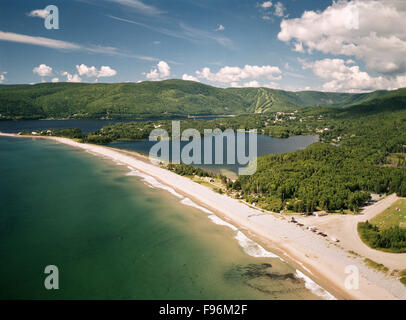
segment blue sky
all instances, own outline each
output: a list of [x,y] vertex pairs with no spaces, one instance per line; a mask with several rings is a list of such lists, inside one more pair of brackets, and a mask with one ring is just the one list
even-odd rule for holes
[[[404,34],[384,27],[391,16],[375,19],[376,29],[367,24],[368,10],[375,12],[380,1],[355,0],[351,1],[340,0],[338,4],[328,0],[303,1],[299,0],[266,1],[234,0],[85,0],[43,1],[2,0],[0,6],[0,82],[4,84],[48,82],[52,81],[111,82],[133,82],[174,78],[195,80],[221,87],[242,86],[263,86],[290,90],[367,91],[378,89],[391,89],[406,85],[405,69],[401,55],[405,41]],[[49,30],[44,27],[44,8],[51,4],[59,8],[59,30]],[[381,50],[370,45],[373,33],[386,43],[395,37],[397,41],[393,48]],[[361,16],[356,29],[348,29],[348,9],[353,4]],[[406,9],[395,0],[388,0],[389,5],[402,20]],[[348,49],[348,42],[358,49]],[[305,11],[315,13],[309,16],[304,15]],[[379,57],[379,64],[374,60],[373,55]]]

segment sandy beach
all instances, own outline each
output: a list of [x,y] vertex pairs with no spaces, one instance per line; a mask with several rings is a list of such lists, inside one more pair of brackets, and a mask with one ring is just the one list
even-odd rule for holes
[[[395,195],[389,196],[364,210],[363,214],[358,216],[341,216],[333,215],[325,217],[297,217],[298,220],[307,226],[314,225],[329,235],[327,239],[289,222],[290,218],[277,214],[269,214],[246,205],[240,201],[227,196],[218,194],[209,188],[150,163],[146,157],[102,146],[79,143],[69,139],[54,137],[22,137],[17,135],[0,133],[0,137],[45,138],[90,152],[95,155],[105,157],[120,163],[151,177],[186,197],[231,224],[246,235],[294,266],[304,275],[310,278],[336,298],[341,299],[406,299],[406,289],[395,276],[371,269],[364,263],[364,259],[368,258],[383,264],[393,270],[406,269],[406,254],[395,254],[382,252],[374,250],[365,245],[359,238],[356,229],[357,223],[371,218],[387,208],[398,199]],[[347,266],[356,266],[359,271],[359,289],[347,289],[344,284],[348,276],[345,272]],[[331,240],[333,236],[340,240],[339,244]],[[352,254],[348,251],[355,251],[357,255]]]

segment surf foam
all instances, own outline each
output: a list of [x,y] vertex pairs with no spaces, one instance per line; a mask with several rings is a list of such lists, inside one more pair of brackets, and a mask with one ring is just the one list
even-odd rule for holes
[[300,279],[304,280],[305,284],[305,287],[309,290],[314,294],[324,299],[325,300],[337,300],[336,298],[327,291],[314,282],[313,280],[298,270],[296,270],[296,274],[295,276]]
[[209,219],[214,223],[218,225],[226,226],[227,227],[235,231],[238,231],[238,228],[231,224],[223,220],[216,216],[216,215],[213,214],[209,216]]
[[184,198],[184,199],[180,201],[183,204],[188,206],[193,207],[204,212],[210,214],[214,214],[211,211],[203,207],[198,205],[194,202],[188,198]]
[[174,189],[159,182],[154,178],[139,171],[135,170],[131,167],[128,167],[131,171],[126,174],[128,176],[136,176],[142,178],[144,182],[151,186],[156,188],[165,190],[169,192],[175,196],[183,200],[184,196],[175,191]]
[[235,237],[238,241],[240,245],[247,254],[254,257],[261,257],[278,258],[282,260],[279,256],[272,253],[264,249],[262,246],[250,239],[244,234],[240,231],[238,231],[236,237]]

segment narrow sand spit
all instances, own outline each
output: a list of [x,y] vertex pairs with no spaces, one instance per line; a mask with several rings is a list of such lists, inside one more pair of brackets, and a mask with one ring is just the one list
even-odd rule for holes
[[[371,254],[368,247],[360,249],[364,244],[357,239],[356,226],[358,220],[372,216],[389,206],[396,199],[395,195],[381,201],[372,209],[367,210],[364,215],[358,217],[339,228],[341,233],[333,234],[336,230],[334,224],[326,224],[326,228],[321,230],[337,237],[341,236],[339,245],[328,238],[324,238],[292,223],[282,216],[266,214],[259,210],[250,207],[237,200],[225,195],[221,195],[206,187],[181,176],[152,164],[143,157],[106,147],[79,143],[66,138],[48,137],[46,138],[111,159],[116,162],[126,165],[154,178],[160,182],[171,187],[181,194],[186,196],[199,205],[208,209],[232,224],[258,242],[301,270],[300,274],[311,278],[338,298],[351,299],[406,299],[406,288],[395,278],[383,273],[369,269],[362,260]],[[359,289],[349,289],[345,287],[345,281],[348,276],[345,272],[347,266],[356,266],[359,271]],[[388,254],[396,256],[395,260],[405,269],[406,265],[406,255]],[[362,256],[353,256],[348,250],[362,251]],[[377,261],[389,267],[392,266],[383,255],[384,261]],[[0,134],[0,136],[19,137],[18,135]],[[303,223],[310,225],[304,217]],[[372,261],[376,256],[371,256]]]

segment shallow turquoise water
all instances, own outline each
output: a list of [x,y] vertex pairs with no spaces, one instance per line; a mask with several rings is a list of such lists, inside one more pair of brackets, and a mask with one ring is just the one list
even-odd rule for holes
[[[180,204],[180,200],[166,191],[146,185],[139,177],[127,176],[129,169],[78,150],[49,141],[29,139],[0,138],[0,299],[291,299],[318,298],[305,288],[303,281],[296,278],[294,268],[276,258],[255,258],[246,254],[235,238],[234,230],[215,224],[200,210]],[[59,268],[60,290],[47,291],[44,287],[44,270],[47,265],[55,265]]]

